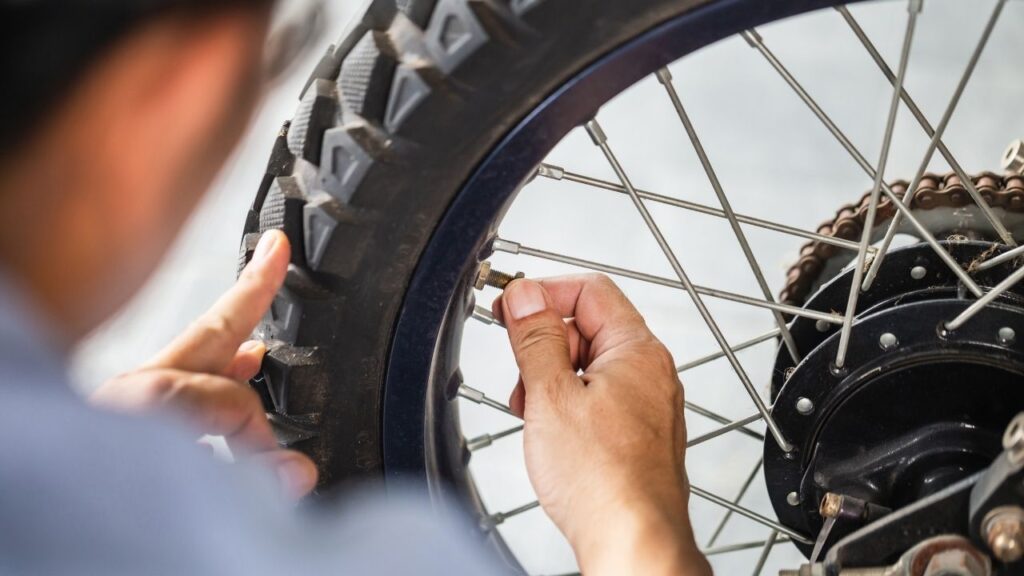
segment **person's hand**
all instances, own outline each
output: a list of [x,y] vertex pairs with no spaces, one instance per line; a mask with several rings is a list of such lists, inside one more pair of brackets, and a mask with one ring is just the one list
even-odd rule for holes
[[90,399],[96,406],[125,411],[172,410],[192,423],[198,433],[224,436],[235,457],[257,458],[276,472],[286,496],[297,498],[311,491],[317,481],[317,470],[312,461],[300,452],[280,449],[265,415],[260,399],[246,382],[258,372],[266,348],[261,342],[248,340],[250,334],[269,307],[287,272],[290,250],[287,237],[278,231],[270,231],[262,237],[250,262],[243,271],[235,285],[216,302],[213,307],[142,368],[115,378],[98,388]]
[[527,470],[542,507],[570,541],[583,573],[591,576],[605,574],[711,574],[707,562],[697,550],[688,517],[688,487],[684,469],[685,429],[682,411],[684,393],[669,352],[651,333],[640,314],[610,280],[600,274],[539,280],[519,279],[509,284],[493,306],[495,315],[504,321],[521,373],[509,405],[525,420],[524,437]]

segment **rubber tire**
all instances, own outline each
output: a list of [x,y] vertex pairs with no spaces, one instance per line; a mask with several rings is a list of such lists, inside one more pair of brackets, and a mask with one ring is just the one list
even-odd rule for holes
[[295,118],[282,129],[245,224],[239,265],[247,263],[259,234],[274,227],[284,230],[292,244],[292,263],[285,285],[256,334],[268,342],[269,351],[261,375],[254,380],[282,443],[310,454],[321,469],[321,489],[352,479],[382,478],[382,392],[393,329],[413,270],[436,225],[468,176],[498,141],[546,96],[601,55],[656,25],[708,0],[397,0],[375,0],[362,17],[324,57],[305,86]]

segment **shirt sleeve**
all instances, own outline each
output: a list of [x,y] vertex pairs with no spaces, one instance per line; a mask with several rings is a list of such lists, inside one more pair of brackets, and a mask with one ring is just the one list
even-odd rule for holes
[[70,394],[30,392],[30,387],[5,388],[0,387],[0,494],[0,574],[29,574],[101,576],[347,575],[489,575],[510,573],[465,517],[407,491],[353,493],[332,506],[306,511],[284,502],[271,475],[217,462],[177,425],[98,412],[88,408]]

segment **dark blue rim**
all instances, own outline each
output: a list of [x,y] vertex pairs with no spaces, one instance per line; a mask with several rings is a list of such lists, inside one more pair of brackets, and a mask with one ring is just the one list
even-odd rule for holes
[[383,430],[385,471],[388,477],[423,477],[428,469],[425,431],[430,419],[427,413],[428,383],[431,379],[438,338],[449,310],[452,296],[483,248],[493,221],[514,198],[514,193],[529,173],[569,131],[595,115],[600,106],[653,71],[703,47],[744,30],[801,13],[841,4],[833,0],[716,0],[659,25],[600,58],[564,84],[521,121],[487,156],[457,195],[437,227],[414,273],[394,332],[385,381]]

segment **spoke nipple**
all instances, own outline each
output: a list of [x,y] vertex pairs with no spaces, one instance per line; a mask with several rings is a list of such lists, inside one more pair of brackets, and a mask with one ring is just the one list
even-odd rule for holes
[[800,397],[796,403],[796,409],[799,414],[804,415],[809,415],[813,413],[815,408],[814,403],[808,398],[804,397]]
[[587,132],[590,136],[595,145],[600,146],[598,147],[605,145],[607,141],[607,137],[595,118],[586,122],[584,126]]
[[910,272],[911,277],[916,280],[920,280],[924,278],[927,274],[927,269],[923,266],[918,265],[913,267]]
[[513,280],[525,277],[524,273],[518,272],[513,275],[509,274],[493,269],[489,261],[484,261],[480,266],[474,286],[477,290],[481,290],[486,286],[494,287],[499,289],[503,289]]
[[1012,344],[1015,340],[1015,331],[1010,327],[1001,327],[998,332],[998,338],[1000,343],[1006,345]]
[[1013,174],[1024,175],[1024,140],[1019,139],[1012,142],[1008,147],[1002,159],[1002,165],[1005,170]]
[[495,251],[499,251],[514,254],[519,254],[521,246],[521,243],[506,240],[499,238],[495,238],[492,242],[492,249]]
[[467,440],[466,445],[467,449],[472,452],[489,446],[493,443],[493,437],[489,434],[483,434],[483,435]]
[[672,79],[672,75],[667,67],[662,67],[655,73],[660,83],[667,85],[671,83]]
[[537,166],[537,174],[544,177],[556,180],[562,180],[564,177],[564,168],[554,165],[543,163]]
[[741,33],[741,35],[751,48],[755,48],[762,42],[762,38],[758,32],[754,29],[750,29]]
[[892,333],[886,332],[881,335],[879,339],[879,344],[882,350],[889,351],[897,347],[898,345],[898,340],[896,336]]
[[786,502],[791,506],[799,506],[801,503],[801,498],[798,492],[794,491],[788,493],[786,497]]

